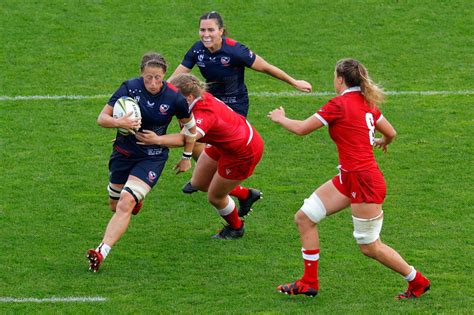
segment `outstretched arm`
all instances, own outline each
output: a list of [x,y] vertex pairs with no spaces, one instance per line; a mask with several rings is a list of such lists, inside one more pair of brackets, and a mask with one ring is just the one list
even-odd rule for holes
[[313,90],[311,84],[303,80],[297,80],[295,79],[279,68],[271,64],[266,61],[261,57],[257,55],[255,60],[251,67],[251,69],[261,72],[265,73],[285,82],[289,84],[300,91],[309,93]]
[[374,141],[374,147],[377,147],[382,149],[384,153],[387,152],[387,146],[393,141],[396,136],[396,131],[390,123],[385,117],[382,117],[378,122],[377,120],[376,127],[375,125],[376,130],[383,134],[381,138],[375,138]]
[[185,143],[185,138],[184,134],[167,134],[159,136],[154,132],[150,130],[143,130],[142,132],[138,132],[135,136],[138,141],[137,143],[141,145],[158,145],[165,146],[170,148],[183,147]]
[[182,73],[190,73],[191,71],[192,70],[180,64],[175,70],[170,77],[169,77],[167,81],[171,81],[173,78]]
[[286,129],[295,134],[300,135],[304,135],[308,134],[317,129],[323,126],[323,124],[320,120],[313,116],[311,116],[304,120],[294,120],[287,118],[283,106],[268,113],[267,117],[271,119],[274,122],[279,124]]

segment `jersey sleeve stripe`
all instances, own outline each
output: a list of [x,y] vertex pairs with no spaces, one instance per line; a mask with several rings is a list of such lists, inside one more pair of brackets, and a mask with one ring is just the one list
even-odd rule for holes
[[384,118],[382,114],[381,114],[379,118],[376,122],[377,123],[383,118]]
[[246,120],[247,125],[249,129],[250,133],[248,140],[246,145],[248,145],[251,141],[253,137],[253,129],[249,122]]
[[326,126],[328,125],[327,121],[321,116],[317,113],[316,112],[313,116],[317,118],[319,120]]
[[196,127],[197,132],[198,132],[204,137],[206,134],[202,129],[197,126]]

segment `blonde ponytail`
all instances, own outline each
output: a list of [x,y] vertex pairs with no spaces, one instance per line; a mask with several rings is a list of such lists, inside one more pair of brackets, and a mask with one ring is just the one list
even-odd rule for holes
[[336,65],[336,72],[337,76],[342,77],[348,87],[360,86],[361,92],[369,106],[372,107],[377,104],[384,102],[385,97],[383,89],[374,83],[370,78],[367,70],[364,65],[356,60],[352,59],[343,59],[338,61]]
[[361,91],[366,101],[371,107],[377,104],[380,104],[384,102],[385,98],[384,92],[382,88],[377,85],[371,80],[369,76],[366,68],[360,62],[358,65],[358,70],[360,77],[360,83]]

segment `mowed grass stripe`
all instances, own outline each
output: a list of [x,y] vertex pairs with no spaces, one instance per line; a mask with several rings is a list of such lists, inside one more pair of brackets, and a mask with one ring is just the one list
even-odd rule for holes
[[[70,100],[95,99],[108,98],[110,95],[101,94],[103,95],[42,95],[20,96],[0,96],[0,101],[34,100]],[[333,95],[336,93],[327,91],[307,93],[284,91],[282,92],[250,92],[249,96],[266,97],[294,97],[317,96],[322,96]],[[474,90],[461,90],[457,91],[386,91],[386,94],[391,95],[423,95],[427,96],[434,95],[470,95],[474,94]]]
[[103,302],[107,301],[107,298],[101,297],[61,297],[39,298],[24,298],[4,297],[0,297],[0,303],[54,303],[61,302],[65,303],[74,302]]

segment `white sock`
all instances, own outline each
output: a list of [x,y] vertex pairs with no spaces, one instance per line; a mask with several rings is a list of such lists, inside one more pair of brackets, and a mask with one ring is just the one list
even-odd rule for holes
[[403,278],[409,282],[413,280],[414,280],[414,279],[416,275],[416,269],[412,266],[411,265],[412,270],[408,275]]
[[104,243],[102,243],[97,247],[96,251],[100,252],[102,255],[104,260],[106,258],[111,249],[112,248],[108,245]]

